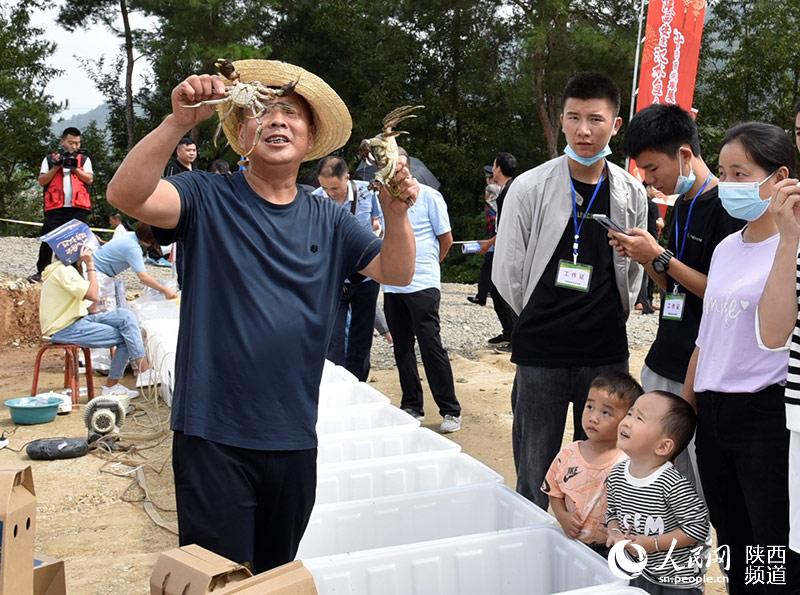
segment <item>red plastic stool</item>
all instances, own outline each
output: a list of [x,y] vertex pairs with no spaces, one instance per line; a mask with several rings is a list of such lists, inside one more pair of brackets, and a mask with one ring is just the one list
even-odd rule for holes
[[93,380],[90,348],[80,346],[73,344],[64,344],[47,342],[41,346],[36,356],[31,395],[35,396],[37,392],[42,356],[50,349],[64,349],[64,388],[71,388],[71,398],[74,405],[78,404],[80,392],[79,350],[83,351],[86,367],[85,371],[88,399],[92,399],[94,395],[94,385]]

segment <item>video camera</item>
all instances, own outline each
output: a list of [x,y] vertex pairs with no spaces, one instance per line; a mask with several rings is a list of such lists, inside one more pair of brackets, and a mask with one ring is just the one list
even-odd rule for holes
[[87,153],[83,148],[76,151],[69,151],[62,147],[60,147],[58,151],[60,158],[59,164],[64,168],[73,169],[78,167],[78,155],[84,155]]

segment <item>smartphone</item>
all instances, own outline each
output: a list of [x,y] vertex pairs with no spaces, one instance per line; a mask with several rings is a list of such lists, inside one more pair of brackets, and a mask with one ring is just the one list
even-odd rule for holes
[[603,214],[593,214],[592,218],[608,230],[628,235],[626,229],[617,223],[609,217]]

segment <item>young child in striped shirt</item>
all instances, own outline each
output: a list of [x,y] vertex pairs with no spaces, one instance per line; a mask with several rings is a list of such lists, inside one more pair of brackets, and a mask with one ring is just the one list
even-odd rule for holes
[[604,518],[606,507],[605,480],[614,465],[626,457],[617,447],[617,430],[619,424],[635,401],[643,392],[641,386],[627,373],[617,372],[597,377],[592,381],[582,415],[581,423],[588,439],[571,443],[560,451],[547,472],[541,490],[548,495],[551,507],[560,525],[568,537],[582,541],[604,556],[607,552]]
[[669,595],[679,593],[686,595],[702,594],[702,578],[707,568],[706,560],[710,544],[710,526],[707,508],[688,480],[671,463],[687,446],[695,430],[696,414],[691,405],[680,397],[666,391],[652,391],[639,398],[619,425],[618,446],[629,458],[613,467],[607,479],[607,506],[606,521],[608,529],[607,545],[612,548],[612,555],[617,556],[613,547],[618,541],[629,540],[624,547],[638,560],[637,546],[643,549],[647,557],[641,575],[631,580],[630,584],[641,588],[654,595]]

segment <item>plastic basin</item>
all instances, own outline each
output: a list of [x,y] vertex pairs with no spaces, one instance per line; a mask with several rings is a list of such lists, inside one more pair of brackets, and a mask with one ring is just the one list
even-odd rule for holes
[[62,399],[51,397],[19,397],[21,398],[10,399],[5,401],[5,405],[10,409],[12,419],[16,424],[25,425],[31,425],[51,422],[55,419],[59,406],[63,403]]

